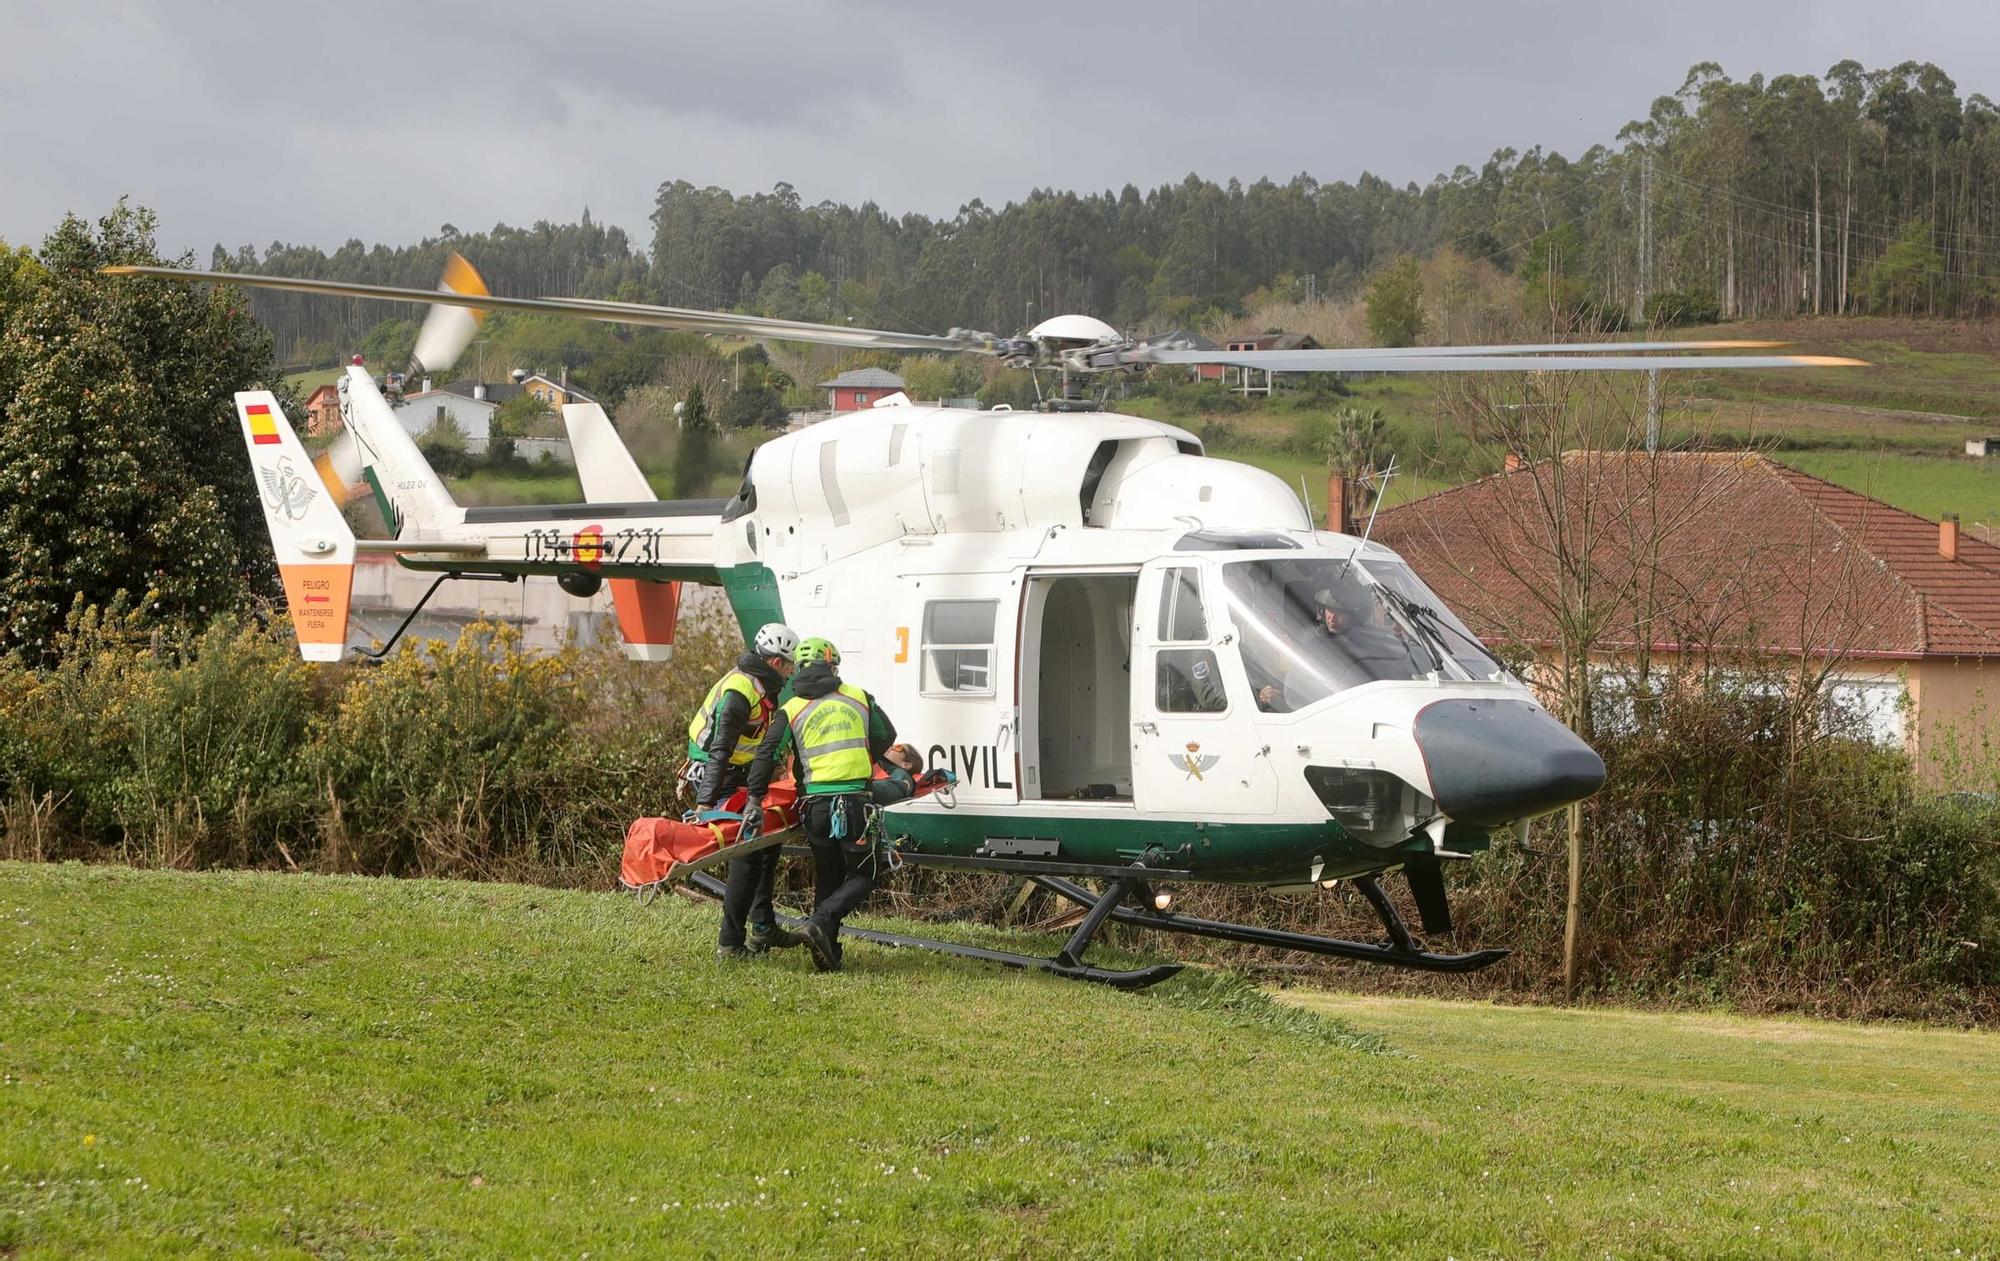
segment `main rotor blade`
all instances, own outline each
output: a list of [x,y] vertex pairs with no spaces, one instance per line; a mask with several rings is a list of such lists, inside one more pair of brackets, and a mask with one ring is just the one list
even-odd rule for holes
[[1657,371],[1662,370],[1761,369],[1869,366],[1866,361],[1834,356],[1790,355],[1670,355],[1445,354],[1356,353],[1343,351],[1140,351],[1121,353],[1116,361],[1170,364],[1207,364],[1244,367],[1280,372],[1401,372]]
[[775,319],[694,309],[583,299],[551,298],[515,298],[336,281],[134,265],[103,267],[104,274],[144,276],[186,282],[197,281],[341,297],[451,305],[477,309],[574,316],[605,322],[712,333],[720,333],[847,346],[940,351],[989,351],[997,340],[985,334],[959,332],[947,337]]
[[[1385,348],[1343,347],[1321,348],[1310,351],[1258,352],[1213,351],[1200,353],[1228,354],[1235,353],[1306,353],[1355,357],[1403,357],[1519,354],[1584,354],[1773,349],[1793,344],[1785,341],[1763,340],[1702,340],[1692,341],[1515,344]],[[1175,348],[1161,345],[1160,351]],[[1138,349],[1150,349],[1144,342]]]

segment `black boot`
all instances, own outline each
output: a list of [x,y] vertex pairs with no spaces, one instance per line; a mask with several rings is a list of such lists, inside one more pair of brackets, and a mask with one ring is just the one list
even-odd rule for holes
[[805,943],[810,950],[816,970],[822,972],[835,972],[841,969],[842,963],[839,945],[834,935],[815,920],[807,920],[804,929]]

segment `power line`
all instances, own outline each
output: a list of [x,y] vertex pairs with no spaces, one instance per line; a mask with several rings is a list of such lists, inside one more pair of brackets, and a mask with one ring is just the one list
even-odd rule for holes
[[[1773,202],[1745,193],[1692,180],[1669,171],[1663,171],[1669,180],[1732,202],[1745,208],[1796,220],[1803,226],[1810,222],[1810,211]],[[1882,221],[1863,219],[1858,220],[1850,216],[1843,230],[1849,235],[1892,244],[1900,238],[1894,235],[1882,235],[1853,228],[1854,223],[1900,231],[1901,225],[1892,225]],[[1964,229],[1932,228],[1933,232],[1943,237],[1985,241],[2000,244],[2000,234],[1980,233]],[[1953,249],[1958,253],[1982,257],[2000,257],[1999,255],[1960,246]]]

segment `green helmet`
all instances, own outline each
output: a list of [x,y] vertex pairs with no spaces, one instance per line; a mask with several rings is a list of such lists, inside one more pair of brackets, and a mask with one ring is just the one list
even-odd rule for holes
[[836,646],[826,638],[812,637],[800,642],[794,656],[795,663],[801,667],[818,662],[823,662],[833,669],[837,669],[840,662],[840,653]]

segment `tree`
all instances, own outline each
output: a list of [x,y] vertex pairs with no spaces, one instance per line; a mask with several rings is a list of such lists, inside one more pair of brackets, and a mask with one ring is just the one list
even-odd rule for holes
[[754,384],[747,380],[744,387],[731,394],[721,409],[721,422],[729,428],[746,429],[756,427],[782,429],[789,420],[780,392],[760,379]]
[[[1345,478],[1353,484],[1384,464],[1388,457],[1386,445],[1386,423],[1379,410],[1345,406],[1336,412],[1332,429],[1323,448],[1329,473]],[[1352,507],[1357,513],[1368,505],[1358,501]]]
[[531,435],[537,426],[551,417],[553,413],[547,402],[534,394],[525,391],[503,403],[496,409],[491,426],[492,436],[512,439]]
[[1415,346],[1424,333],[1423,286],[1420,266],[1415,256],[1404,254],[1376,278],[1365,298],[1368,325],[1371,335],[1380,346],[1392,347]]
[[1930,292],[1943,278],[1943,263],[1938,251],[1931,243],[1929,230],[1923,222],[1911,221],[1867,274],[1870,300],[1876,310],[1889,314],[1912,314],[1921,309]]
[[905,381],[905,392],[913,401],[930,402],[954,396],[956,377],[954,366],[934,356],[908,356],[902,362],[899,374]]
[[1575,226],[1566,223],[1539,234],[1531,245],[1520,272],[1524,284],[1523,303],[1529,316],[1561,330],[1572,329],[1587,312],[1590,286],[1580,267],[1583,249],[1581,236]]
[[[468,468],[468,435],[450,414],[446,413],[435,420],[417,439],[418,450],[435,471],[444,475],[459,475]],[[504,461],[513,457],[512,438],[494,432],[490,437],[488,454]]]
[[672,493],[677,498],[696,498],[706,487],[713,464],[714,431],[701,387],[696,385],[690,388],[682,410],[672,480]]
[[94,226],[72,216],[44,241],[30,279],[8,281],[0,350],[0,649],[45,663],[73,603],[108,604],[122,596],[162,618],[201,622],[254,596],[276,594],[276,575],[232,396],[241,389],[272,388],[295,417],[299,403],[278,374],[271,337],[250,316],[238,290],[102,276],[98,269],[114,263],[158,264],[152,212],[122,203]]

